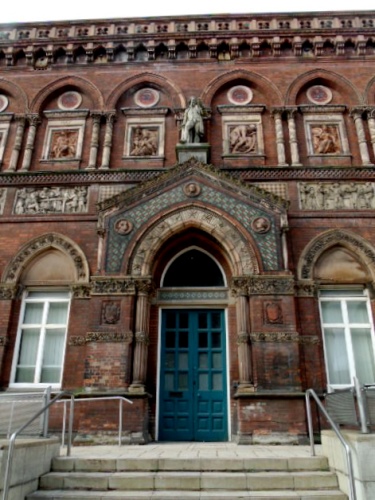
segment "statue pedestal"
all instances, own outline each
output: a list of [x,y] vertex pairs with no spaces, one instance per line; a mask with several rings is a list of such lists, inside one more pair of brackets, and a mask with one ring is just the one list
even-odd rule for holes
[[176,146],[176,154],[179,165],[180,164],[184,163],[190,159],[194,158],[198,161],[204,163],[208,163],[210,146],[208,143],[178,143]]

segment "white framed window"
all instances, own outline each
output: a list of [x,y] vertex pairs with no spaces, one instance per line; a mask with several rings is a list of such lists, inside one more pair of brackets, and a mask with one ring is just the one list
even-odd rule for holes
[[41,387],[50,386],[57,388],[61,386],[62,374],[65,351],[70,302],[70,292],[61,290],[47,291],[30,290],[26,292],[23,298],[11,377],[11,386],[24,387]]
[[326,367],[329,390],[344,388],[353,385],[353,376],[358,377],[360,384],[375,384],[375,351],[374,330],[371,318],[370,302],[366,292],[359,289],[332,289],[330,290],[321,290],[319,296],[320,313],[323,335]]

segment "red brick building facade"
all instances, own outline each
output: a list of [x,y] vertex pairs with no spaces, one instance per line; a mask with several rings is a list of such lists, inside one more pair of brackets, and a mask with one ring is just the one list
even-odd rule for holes
[[[30,391],[50,386],[75,391],[80,397],[123,394],[134,403],[126,407],[125,431],[128,441],[171,440],[235,440],[239,442],[298,441],[306,435],[304,391],[311,387],[320,392],[351,385],[353,375],[363,383],[375,383],[373,315],[373,285],[375,274],[375,77],[375,12],[210,16],[6,25],[0,26],[0,276],[0,381],[2,390]],[[116,430],[117,410],[108,403],[79,405],[74,426],[79,434],[104,434]]]

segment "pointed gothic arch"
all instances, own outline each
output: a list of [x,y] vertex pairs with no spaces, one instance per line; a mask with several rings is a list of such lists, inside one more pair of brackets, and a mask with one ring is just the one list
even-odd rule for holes
[[336,246],[345,248],[350,252],[355,254],[360,262],[367,268],[373,280],[375,280],[375,249],[364,239],[348,231],[338,230],[330,230],[315,238],[304,250],[300,258],[298,269],[298,275],[299,279],[305,279],[312,280],[315,266],[318,260],[324,252]]
[[75,272],[75,279],[76,283],[85,283],[89,282],[89,267],[85,255],[76,243],[66,236],[56,233],[48,233],[34,239],[23,245],[5,269],[2,278],[2,283],[13,284],[17,284],[24,269],[38,256],[42,253],[51,249],[57,249],[70,258],[74,266]]
[[261,260],[257,255],[253,243],[238,228],[222,215],[209,208],[195,205],[173,210],[161,218],[157,217],[141,234],[136,235],[127,253],[128,258],[123,259],[127,266],[122,272],[135,276],[147,276],[151,275],[156,254],[165,242],[189,227],[197,229],[209,234],[220,243],[226,254],[234,275],[238,276],[259,274]]

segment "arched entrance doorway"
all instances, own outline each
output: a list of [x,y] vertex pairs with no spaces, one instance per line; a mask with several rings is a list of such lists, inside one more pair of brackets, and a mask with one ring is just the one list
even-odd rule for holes
[[[209,253],[198,247],[190,247],[178,253],[167,264],[161,278],[161,290],[174,292],[173,305],[165,305],[160,310],[160,343],[158,397],[158,440],[177,441],[228,441],[228,395],[226,323],[224,307],[214,307],[206,302],[204,297],[226,287],[226,277],[219,263]],[[177,297],[182,297],[186,293],[195,296],[195,308],[189,304],[178,304]]]

